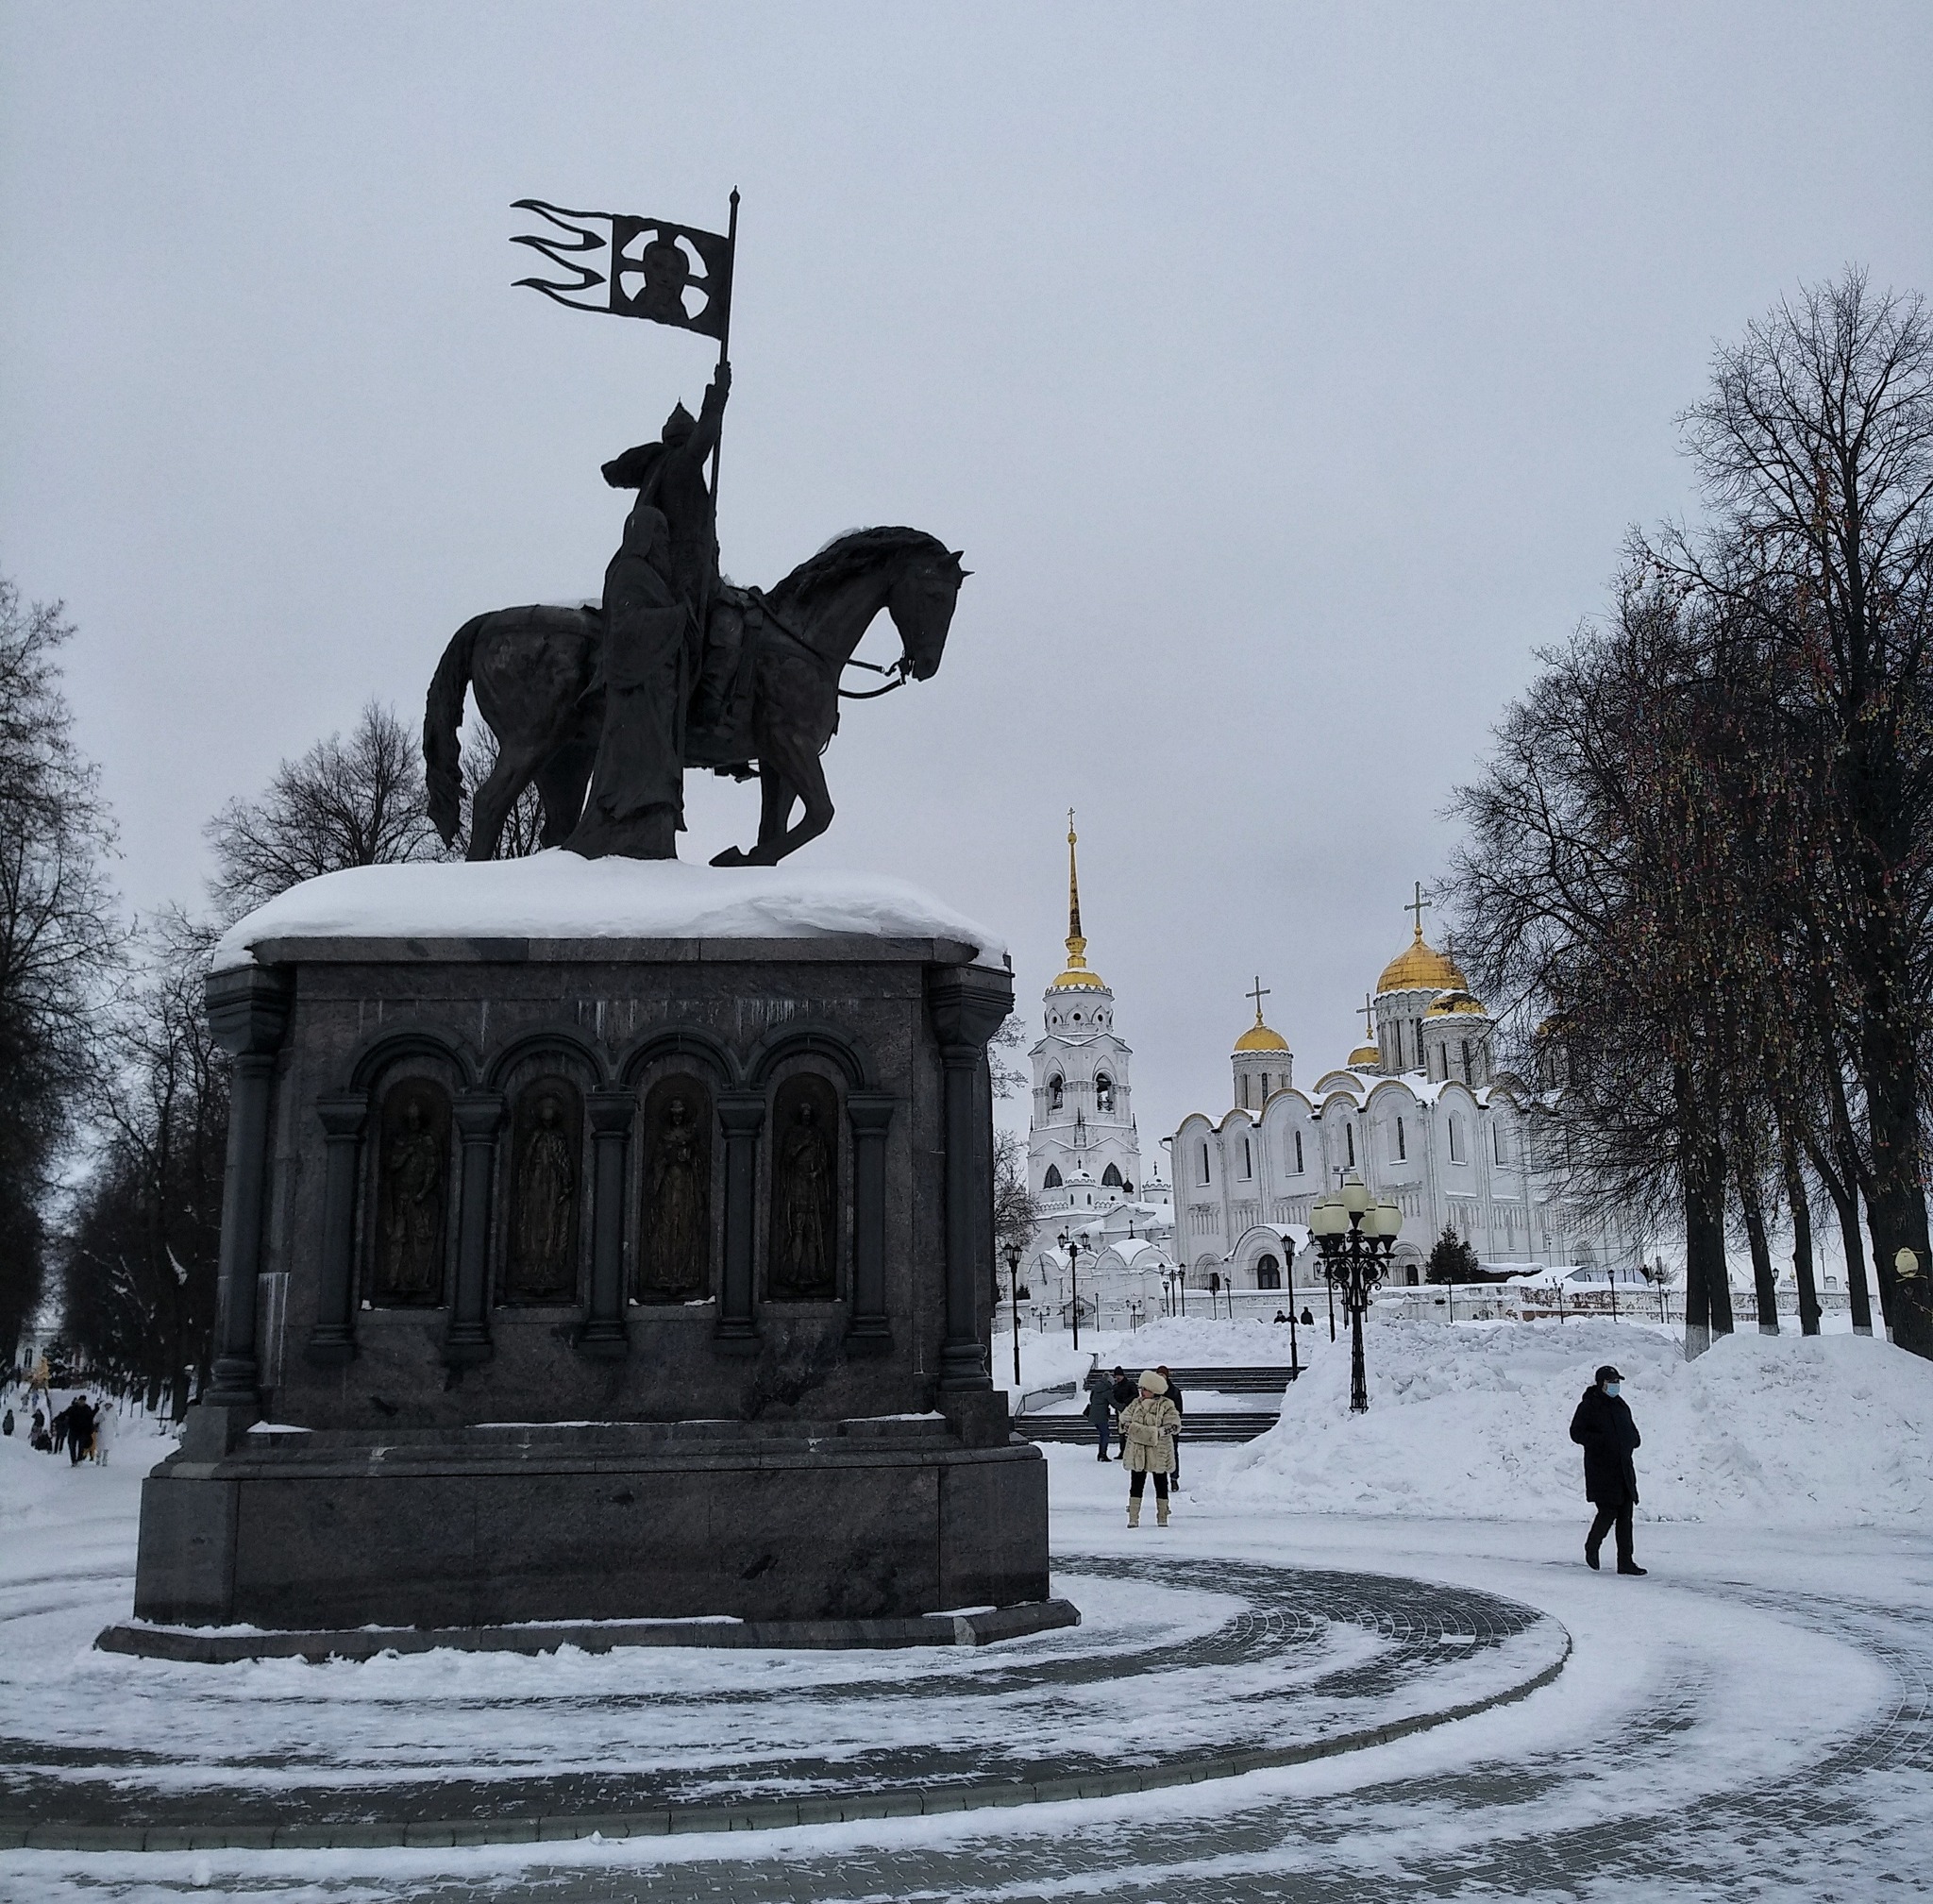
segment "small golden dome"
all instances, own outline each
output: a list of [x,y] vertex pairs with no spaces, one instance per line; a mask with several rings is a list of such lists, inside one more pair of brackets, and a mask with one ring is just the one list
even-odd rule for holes
[[1458,1015],[1489,1016],[1484,1004],[1467,990],[1461,990],[1440,998],[1432,1003],[1425,1014],[1426,1018]]
[[1052,980],[1051,990],[1107,990],[1104,980],[1096,972],[1084,968],[1084,963],[1078,967],[1073,966]]
[[1450,958],[1425,944],[1420,925],[1416,928],[1413,943],[1386,967],[1377,984],[1377,994],[1416,990],[1467,990],[1466,977]]
[[1260,1052],[1286,1052],[1290,1049],[1286,1040],[1258,1019],[1257,1023],[1242,1034],[1233,1047],[1235,1053]]
[[1382,1057],[1380,1048],[1375,1045],[1366,1045],[1357,1048],[1351,1053],[1348,1061],[1349,1067],[1371,1065],[1380,1065]]

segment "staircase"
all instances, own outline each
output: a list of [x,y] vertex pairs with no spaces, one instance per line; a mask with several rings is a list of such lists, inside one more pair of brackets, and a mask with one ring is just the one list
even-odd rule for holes
[[[1303,1370],[1286,1365],[1207,1368],[1170,1367],[1170,1375],[1184,1390],[1185,1413],[1182,1439],[1185,1443],[1239,1443],[1258,1438],[1280,1420],[1279,1410],[1217,1410],[1204,1406],[1213,1395],[1244,1394],[1279,1395]],[[1035,1442],[1093,1443],[1094,1425],[1080,1413],[1052,1414],[1022,1412],[1013,1421],[1016,1431]]]

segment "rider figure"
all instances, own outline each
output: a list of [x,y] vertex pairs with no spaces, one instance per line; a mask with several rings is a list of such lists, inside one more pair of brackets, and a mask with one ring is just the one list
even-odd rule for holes
[[740,618],[734,610],[714,614],[721,605],[714,505],[704,465],[715,448],[731,383],[730,363],[721,362],[695,420],[681,401],[666,420],[659,442],[632,448],[602,467],[607,484],[638,491],[637,508],[662,511],[668,527],[669,551],[665,581],[687,610],[685,680],[696,687],[690,712],[694,728],[714,727],[722,716],[736,667]]

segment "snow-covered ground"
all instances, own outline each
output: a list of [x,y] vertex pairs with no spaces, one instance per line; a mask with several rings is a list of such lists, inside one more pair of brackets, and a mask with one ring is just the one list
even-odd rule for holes
[[[1879,1343],[1740,1338],[1687,1369],[1664,1337],[1619,1328],[1611,1341],[1646,1442],[1639,1456],[1641,1581],[1586,1571],[1577,1553],[1586,1513],[1565,1426],[1600,1345],[1571,1323],[1561,1343],[1532,1328],[1370,1333],[1371,1414],[1347,1418],[1347,1357],[1321,1340],[1280,1430],[1245,1449],[1196,1448],[1172,1527],[1124,1526],[1122,1473],[1076,1447],[1050,1449],[1058,1571],[1100,1580],[1130,1559],[1161,1567],[1166,1609],[1124,1592],[1096,1609],[1089,1647],[1139,1603],[1148,1645],[1175,1655],[1172,1675],[1144,1671],[1118,1705],[1123,1738],[1202,1729],[1185,1656],[1246,1589],[1243,1569],[1288,1564],[1480,1590],[1540,1609],[1568,1628],[1574,1650],[1557,1681],[1521,1703],[1337,1760],[1123,1799],[752,1834],[464,1849],[130,1855],[0,1852],[0,1899],[69,1904],[226,1895],[294,1900],[954,1899],[1109,1898],[1118,1904],[1437,1898],[1857,1900],[1925,1895],[1933,1856],[1933,1541],[1925,1485],[1933,1371]],[[141,1449],[125,1437],[109,1470],[73,1469],[0,1442],[0,1772],[52,1732],[91,1747],[144,1662],[107,1662],[84,1650],[95,1614],[126,1606]],[[463,1703],[426,1661],[389,1661],[385,1670],[289,1667],[286,1688],[227,1667],[232,1724],[267,1741],[339,1683],[346,1705],[386,1717],[389,1763],[400,1774],[428,1744],[460,1744]],[[638,1750],[652,1738],[651,1666],[612,1658],[510,1663],[529,1701],[580,1698],[590,1754]],[[820,1691],[785,1703],[774,1760],[839,1745],[842,1663],[784,1668]],[[930,1727],[947,1722],[924,1693],[939,1665],[894,1655],[873,1666],[877,1696],[902,1698]],[[124,1745],[138,1758],[170,1751],[169,1703],[156,1700]],[[770,1674],[765,1659],[657,1664],[667,1690],[701,1672]],[[478,1767],[489,1765],[505,1730],[487,1701],[472,1707]],[[1018,1738],[1049,1708],[1017,1693],[1010,1729]],[[1162,1349],[1145,1360],[1206,1360],[1199,1349]],[[27,1659],[14,1648],[28,1630],[49,1636]],[[1001,1671],[993,1648],[972,1669]]]

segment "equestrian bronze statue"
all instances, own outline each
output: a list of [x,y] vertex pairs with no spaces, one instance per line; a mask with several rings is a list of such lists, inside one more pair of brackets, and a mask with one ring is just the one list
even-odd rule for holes
[[513,803],[534,783],[543,806],[542,846],[565,845],[590,857],[675,858],[675,834],[683,827],[682,771],[690,766],[761,782],[762,808],[757,845],[718,853],[714,865],[772,865],[826,830],[834,813],[820,760],[839,718],[840,682],[865,632],[882,609],[892,616],[903,649],[884,689],[931,677],[939,666],[964,570],[958,552],[920,531],[888,526],[840,535],[766,593],[731,586],[718,575],[711,495],[702,477],[731,382],[723,363],[697,419],[679,405],[658,442],[628,451],[603,467],[608,483],[638,492],[598,603],[575,607],[524,606],[481,615],[460,629],[445,651],[429,690],[424,738],[429,814],[446,844],[461,828],[460,730],[467,690],[499,745],[496,767],[474,795],[467,858],[494,858]]

